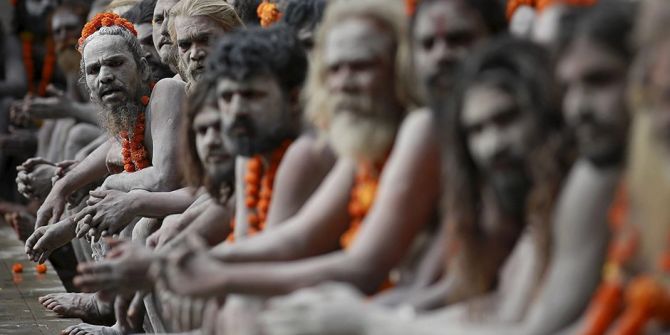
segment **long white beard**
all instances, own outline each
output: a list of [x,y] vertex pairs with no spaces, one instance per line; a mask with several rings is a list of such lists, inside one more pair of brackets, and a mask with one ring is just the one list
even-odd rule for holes
[[346,112],[342,112],[335,115],[331,120],[328,135],[330,143],[337,154],[342,157],[348,157],[358,161],[364,160],[372,162],[376,162],[382,160],[392,147],[399,124],[399,123],[392,118],[362,116],[354,113]]

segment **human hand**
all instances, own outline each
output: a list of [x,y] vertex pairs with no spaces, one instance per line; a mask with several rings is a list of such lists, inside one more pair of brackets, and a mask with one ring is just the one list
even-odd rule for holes
[[162,249],[166,244],[168,242],[173,241],[175,237],[181,233],[183,229],[181,223],[180,219],[173,219],[171,220],[165,219],[163,223],[160,228],[153,233],[147,238],[146,243],[147,247],[158,250]]
[[183,295],[199,297],[211,297],[216,290],[216,282],[210,279],[217,277],[220,273],[219,261],[208,253],[206,244],[200,237],[193,235],[189,235],[182,244],[169,251],[160,264],[155,264],[152,273],[153,276],[160,279],[164,286],[177,295]]
[[26,240],[25,251],[33,262],[35,261],[41,264],[45,261],[54,250],[59,248],[66,244],[74,238],[74,222],[69,218],[60,222],[49,225],[36,228],[32,235]]
[[[52,179],[58,168],[48,161],[39,158],[37,159],[31,159],[22,165],[17,167],[18,172],[16,180],[18,192],[29,199],[43,200],[48,194],[52,186]],[[35,161],[39,161],[41,163],[35,163]]]
[[58,222],[60,219],[64,211],[66,202],[69,195],[65,193],[58,183],[56,183],[48,194],[43,203],[38,210],[35,225],[35,229],[46,225],[50,222]]
[[85,208],[75,215],[75,220],[77,223],[77,237],[82,237],[88,234],[90,237],[99,237],[103,235],[112,235],[118,233],[124,228],[136,217],[134,204],[135,199],[133,194],[112,190],[95,190],[88,193],[90,197]]
[[104,260],[97,262],[82,263],[78,267],[79,275],[74,278],[74,283],[85,292],[96,292],[102,290],[108,292],[123,294],[128,294],[137,291],[149,290],[153,284],[149,272],[150,267],[155,257],[149,249],[134,242],[115,239],[105,240],[111,248]]
[[35,97],[28,99],[24,102],[23,111],[27,116],[33,119],[55,119],[69,117],[72,112],[73,106],[73,102],[70,98],[66,96],[64,92],[51,85],[47,89],[47,97]]

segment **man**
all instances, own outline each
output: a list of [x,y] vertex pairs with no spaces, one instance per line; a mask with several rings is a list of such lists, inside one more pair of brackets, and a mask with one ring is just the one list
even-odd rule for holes
[[[152,22],[152,38],[154,46],[158,54],[161,63],[168,65],[173,73],[178,73],[177,48],[170,36],[168,28],[169,26],[169,13],[171,9],[179,0],[157,0],[154,8]],[[177,78],[176,74],[175,79],[184,80],[181,78]]]
[[[571,131],[576,135],[579,157],[568,178],[555,206],[554,226],[552,230],[552,250],[542,288],[529,308],[529,313],[519,323],[511,325],[482,325],[474,333],[507,334],[529,334],[554,333],[573,322],[585,305],[596,284],[604,258],[606,245],[609,238],[607,219],[608,210],[621,175],[626,148],[628,113],[625,100],[627,73],[633,54],[625,36],[629,36],[632,28],[631,5],[622,3],[609,3],[605,6],[594,8],[581,15],[573,31],[567,34],[560,52],[557,75],[566,89],[563,106],[563,115]],[[460,333],[466,334],[473,329],[459,329]]]
[[[110,171],[114,173],[106,178],[102,186],[102,190],[117,190],[127,192],[133,189],[142,189],[152,191],[165,191],[175,189],[179,181],[176,154],[176,139],[171,135],[179,124],[179,107],[184,96],[183,84],[173,80],[164,80],[157,84],[152,93],[149,86],[150,72],[143,58],[139,44],[128,23],[123,27],[115,25],[101,28],[103,18],[113,14],[100,15],[87,26],[79,47],[82,54],[82,71],[92,100],[101,107],[105,126],[112,137],[55,183],[37,215],[36,228],[42,227],[51,221],[51,225],[35,231],[36,237],[27,243],[26,250],[34,260],[44,259],[53,248],[73,237],[75,222],[70,218],[60,221],[68,195],[91,182],[105,177]],[[49,295],[42,300],[44,304],[62,314],[85,318],[98,314],[97,304],[90,295],[69,295]],[[130,150],[121,148],[120,140],[128,142],[134,141]],[[94,222],[103,218],[89,214],[86,219]],[[52,230],[60,233],[49,233],[43,241],[39,241],[42,235]],[[116,16],[110,19],[125,22]],[[127,133],[134,134],[131,139]],[[146,110],[142,101],[147,103]]]
[[[369,234],[366,225],[359,240],[356,233],[359,223],[351,224],[346,206],[355,201],[364,213],[366,204],[351,196],[356,178],[361,183],[375,183],[381,172],[379,163],[384,161],[413,96],[398,78],[407,78],[408,65],[403,57],[407,51],[401,8],[376,1],[364,1],[358,3],[334,4],[327,11],[315,52],[314,74],[310,96],[322,99],[312,105],[324,108],[318,125],[327,125],[331,142],[340,157],[336,166],[308,203],[293,217],[281,226],[251,239],[238,242],[221,250],[220,257],[229,263],[225,264],[226,272],[216,264],[208,283],[199,283],[201,291],[187,283],[182,269],[170,264],[165,278],[171,290],[179,294],[203,294],[250,293],[264,295],[282,293],[330,279],[339,279],[353,282],[368,291],[375,291],[384,280],[389,270],[399,261],[419,227],[405,224],[409,222],[424,222],[434,208],[432,204],[417,206],[416,210],[389,220],[377,219],[369,222],[377,233],[383,224],[383,233]],[[248,141],[249,130],[229,124],[234,100],[227,99],[232,86],[220,80],[218,90],[222,93],[219,103],[225,126],[229,127],[228,139],[252,148],[263,144]],[[434,194],[428,178],[436,177],[436,170],[418,172],[414,163],[403,172],[392,155],[385,170],[392,174],[405,173],[418,177],[417,183],[410,183],[410,188],[422,187],[428,197]],[[224,288],[218,286],[217,278],[229,278],[235,278],[235,284]],[[381,215],[386,219],[387,208],[371,212],[372,217]],[[211,257],[201,254],[195,255],[185,264]],[[355,239],[350,251],[336,250]],[[387,240],[397,241],[392,251],[385,248]],[[426,147],[412,149],[416,155],[426,154]],[[322,255],[293,262],[285,261],[307,257],[313,255]],[[255,260],[267,263],[232,264]],[[399,145],[399,150],[407,149],[410,144]],[[238,224],[248,218],[238,215]],[[419,135],[418,143],[428,140]],[[375,266],[366,262],[375,258]],[[196,266],[192,270],[206,270]]]
[[[336,315],[349,306],[351,321],[346,329],[351,333],[371,334],[375,332],[412,333],[453,331],[461,334],[460,322],[469,322],[471,317],[480,317],[484,320],[511,320],[523,314],[530,301],[530,295],[537,287],[546,262],[547,237],[552,201],[561,182],[560,143],[556,143],[558,130],[553,107],[548,58],[538,47],[522,40],[501,39],[491,43],[468,58],[463,68],[462,76],[448,106],[441,105],[439,111],[448,133],[443,142],[443,158],[445,173],[445,218],[450,248],[447,271],[443,280],[451,284],[442,294],[443,304],[463,303],[442,314],[436,313],[433,318],[443,322],[428,323],[431,327],[410,326],[406,318],[373,312],[369,314],[350,298],[336,299],[338,292],[327,289],[320,295],[298,293],[292,298],[274,304],[277,311],[265,315],[266,330],[274,335],[307,332],[325,334],[336,333],[336,323],[325,322],[326,315]],[[333,301],[334,310],[327,306],[317,307],[326,295]],[[301,320],[296,319],[298,309],[311,312]],[[490,293],[481,299],[472,299]]]
[[152,71],[153,80],[157,82],[164,78],[172,77],[174,74],[166,63],[163,63],[153,42],[153,27],[152,20],[157,0],[144,0],[138,3],[125,14],[134,25],[138,33],[138,39],[144,52],[144,56],[148,63]]
[[213,0],[190,0],[178,2],[170,11],[169,31],[171,40],[175,43],[178,53],[178,68],[180,75],[187,83],[187,90],[194,85],[204,72],[206,59],[212,44],[216,39],[233,30],[244,26],[233,7],[224,2]]

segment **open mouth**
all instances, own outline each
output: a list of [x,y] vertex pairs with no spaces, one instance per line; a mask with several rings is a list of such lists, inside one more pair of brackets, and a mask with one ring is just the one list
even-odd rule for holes
[[101,98],[105,98],[112,97],[118,95],[122,93],[122,90],[119,88],[110,88],[103,90],[100,95]]

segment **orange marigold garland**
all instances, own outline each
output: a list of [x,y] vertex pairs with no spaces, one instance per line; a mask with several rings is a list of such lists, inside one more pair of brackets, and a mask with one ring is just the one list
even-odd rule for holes
[[[124,166],[124,171],[129,172],[137,171],[152,165],[148,158],[148,153],[144,145],[145,123],[145,112],[140,112],[137,117],[131,140],[128,131],[121,131],[119,134],[122,140],[122,155]],[[142,102],[145,106],[149,103],[149,96],[142,96]]]
[[271,2],[268,0],[264,0],[257,8],[257,14],[260,20],[260,25],[263,27],[268,27],[273,24],[279,21],[281,17],[281,13],[278,8],[276,4]]
[[52,37],[47,37],[45,42],[46,50],[43,62],[42,73],[39,84],[36,86],[34,82],[34,77],[35,69],[33,57],[33,34],[29,32],[24,32],[20,34],[22,45],[22,57],[27,79],[28,87],[28,92],[42,96],[46,96],[46,88],[51,81],[54,72],[56,60],[54,43]]
[[[587,310],[585,327],[580,333],[584,335],[598,335],[602,334],[625,335],[640,334],[651,319],[657,319],[666,323],[670,322],[670,294],[662,283],[656,277],[643,273],[627,283],[623,273],[623,266],[631,260],[637,250],[639,234],[634,226],[626,224],[628,209],[628,202],[626,188],[622,185],[618,191],[609,214],[610,224],[614,234],[608,253],[608,259],[603,270],[603,281],[598,289]],[[670,272],[670,247],[666,249],[659,259],[658,266],[660,272]],[[614,329],[608,331],[614,323]],[[618,315],[623,308],[623,314]]]
[[522,6],[529,6],[535,8],[536,4],[536,0],[508,0],[506,10],[506,16],[508,20],[512,20],[511,19],[518,8]]
[[[247,171],[244,178],[245,182],[245,205],[248,210],[248,236],[256,234],[264,229],[271,201],[274,182],[277,170],[285,154],[292,142],[291,140],[286,140],[271,154],[269,166],[264,171],[261,155],[256,155],[248,160],[247,167]],[[226,240],[229,242],[234,242],[234,233],[231,232]],[[235,230],[235,221],[233,217],[230,224],[233,231]]]
[[81,53],[81,47],[83,43],[86,39],[97,31],[102,27],[118,26],[126,29],[130,32],[135,36],[137,36],[137,33],[132,23],[117,14],[109,12],[104,13],[100,13],[95,16],[83,27],[82,31],[81,36],[78,41],[78,48]]
[[420,0],[405,0],[405,7],[407,16],[413,16],[415,12],[417,7]]
[[352,244],[358,233],[365,217],[375,201],[379,178],[383,164],[378,164],[374,165],[362,163],[358,166],[355,179],[355,183],[352,189],[348,210],[351,220],[349,229],[340,237],[340,244],[343,249],[347,249]]

